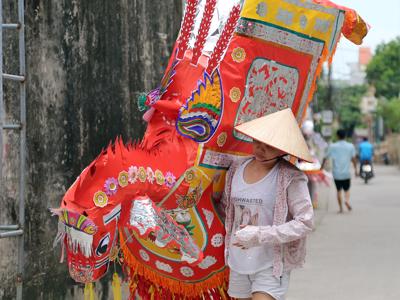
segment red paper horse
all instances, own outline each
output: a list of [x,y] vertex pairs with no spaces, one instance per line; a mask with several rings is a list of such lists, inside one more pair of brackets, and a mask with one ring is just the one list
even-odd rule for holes
[[[334,50],[343,21],[343,11],[306,2],[280,1],[246,1],[239,19],[240,6],[233,7],[223,29],[218,31],[219,37],[213,51],[205,51],[204,46],[212,24],[212,17],[216,8],[216,0],[207,0],[194,46],[190,48],[190,38],[194,25],[199,0],[189,0],[179,37],[160,87],[149,93],[145,104],[148,109],[144,116],[149,125],[140,144],[126,145],[119,139],[86,168],[66,193],[59,209],[53,210],[59,217],[59,232],[56,241],[61,241],[66,253],[71,277],[78,282],[90,283],[105,275],[111,261],[119,255],[128,273],[132,295],[136,292],[144,298],[159,299],[226,299],[226,269],[224,261],[224,239],[223,210],[219,201],[223,190],[225,173],[235,156],[250,154],[250,141],[232,128],[238,124],[290,106],[300,122],[315,85],[315,81],[324,60],[329,59]],[[271,23],[269,11],[284,11],[289,9],[307,19],[303,32],[298,33],[293,29],[301,25],[288,23],[284,14]]]

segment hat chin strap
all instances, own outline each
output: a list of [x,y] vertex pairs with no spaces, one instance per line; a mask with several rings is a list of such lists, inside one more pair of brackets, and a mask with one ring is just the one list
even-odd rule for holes
[[261,163],[266,163],[274,160],[278,160],[278,159],[282,158],[288,154],[283,154],[285,155],[280,155],[275,157],[264,160],[260,160],[256,159],[257,160]]

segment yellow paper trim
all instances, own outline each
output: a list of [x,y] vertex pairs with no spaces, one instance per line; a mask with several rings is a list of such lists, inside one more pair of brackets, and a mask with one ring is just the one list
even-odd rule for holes
[[[296,5],[284,1],[268,0],[263,0],[261,1],[246,1],[242,10],[241,17],[248,18],[277,25],[281,27],[313,37],[323,41],[328,45],[331,43],[331,38],[334,33],[337,16],[339,15],[307,8],[307,1],[298,0]],[[325,32],[318,30],[317,22],[328,22],[329,26]],[[287,14],[292,15],[291,20],[293,22],[283,22],[278,16],[283,14]],[[265,15],[257,13],[259,5],[263,3],[266,5]],[[328,10],[335,11],[333,8],[324,8]],[[304,23],[301,22],[302,19],[307,21]]]

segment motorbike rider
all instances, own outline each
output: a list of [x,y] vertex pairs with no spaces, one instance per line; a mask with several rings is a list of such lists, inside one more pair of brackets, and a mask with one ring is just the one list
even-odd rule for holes
[[[364,137],[362,142],[359,144],[358,148],[358,152],[360,164],[360,175],[362,172],[363,165],[368,164],[372,167],[372,160],[374,152],[374,148],[372,144],[369,142],[367,137]],[[371,170],[373,176],[373,169],[372,171]]]

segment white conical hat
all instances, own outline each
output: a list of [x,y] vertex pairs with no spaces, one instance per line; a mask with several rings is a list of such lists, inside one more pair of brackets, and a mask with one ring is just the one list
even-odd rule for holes
[[236,130],[252,138],[289,154],[305,161],[312,162],[313,160],[305,140],[302,134],[298,124],[290,108],[288,108],[251,121],[247,122],[235,127]]

